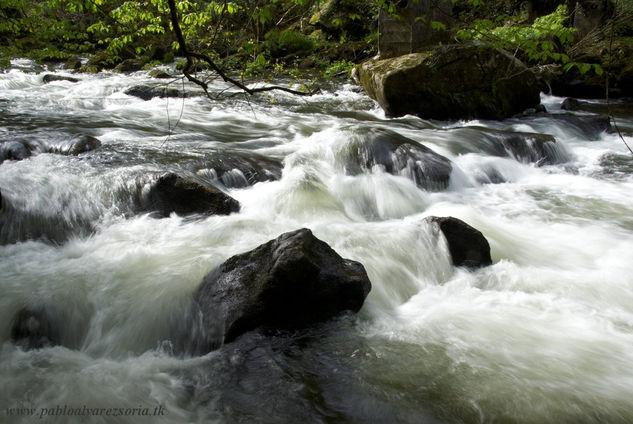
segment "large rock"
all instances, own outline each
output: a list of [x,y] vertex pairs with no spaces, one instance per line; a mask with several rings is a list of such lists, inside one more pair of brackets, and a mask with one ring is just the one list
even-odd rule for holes
[[149,191],[141,196],[141,210],[152,211],[164,217],[168,216],[173,212],[179,215],[204,214],[214,214],[227,215],[240,210],[239,202],[217,188],[203,185],[195,181],[183,178],[173,173],[168,173],[161,176],[150,186]]
[[371,283],[362,264],[339,256],[329,245],[318,239],[307,228],[286,233],[248,252],[233,256],[205,277],[194,298],[201,315],[202,337],[194,342],[194,351],[204,353],[218,347],[223,342],[230,342],[240,335],[256,328],[277,329],[297,329],[327,320],[345,311],[359,311],[371,288]]
[[362,64],[359,69],[360,81],[366,92],[380,104],[387,116],[394,117],[410,114],[432,119],[504,119],[540,104],[540,92],[543,88],[541,81],[521,62],[510,54],[483,43],[467,43],[456,45],[445,45],[428,52],[411,54],[383,60],[371,60]]
[[452,217],[428,217],[429,221],[437,225],[447,241],[453,264],[456,266],[462,266],[468,268],[478,268],[487,266],[492,264],[489,243],[482,233],[459,219]]
[[354,175],[369,171],[377,164],[390,174],[404,176],[414,181],[418,187],[428,190],[442,190],[448,187],[452,168],[450,160],[415,141],[392,131],[380,130],[372,130],[366,137],[362,136],[351,142],[344,153],[345,167],[347,174]]

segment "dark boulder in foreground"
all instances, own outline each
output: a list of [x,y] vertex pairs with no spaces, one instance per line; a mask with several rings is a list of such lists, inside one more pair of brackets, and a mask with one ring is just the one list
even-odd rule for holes
[[345,154],[345,167],[348,174],[355,175],[369,171],[376,165],[381,166],[387,173],[404,176],[414,181],[418,187],[428,190],[442,190],[448,187],[452,170],[452,166],[450,160],[415,141],[392,131],[380,130],[373,130],[368,137],[362,137],[350,143]]
[[86,135],[79,135],[72,138],[53,144],[47,145],[44,152],[76,156],[83,153],[97,149],[101,146],[101,141],[94,137]]
[[25,349],[40,349],[46,347],[54,346],[59,344],[59,336],[51,322],[51,318],[44,308],[32,307],[25,307],[16,314],[11,331],[11,341]]
[[540,104],[540,92],[544,88],[541,80],[520,61],[511,54],[484,43],[464,43],[440,46],[431,51],[380,60],[370,60],[359,67],[360,82],[370,97],[374,98],[384,110],[387,116],[394,117],[411,114],[430,119],[504,119]]
[[80,80],[76,78],[71,77],[52,74],[47,74],[43,76],[43,83],[46,84],[56,81],[65,81],[75,83],[79,82]]
[[197,182],[184,178],[173,173],[168,173],[159,177],[151,186],[148,193],[141,197],[141,210],[156,212],[164,217],[168,216],[173,212],[179,215],[204,214],[214,214],[227,215],[240,210],[239,202],[215,187],[203,185]]
[[22,160],[27,158],[31,156],[31,152],[27,146],[22,143],[14,141],[7,142],[0,142],[0,164],[6,160]]
[[446,239],[454,266],[462,266],[468,268],[478,268],[488,266],[492,264],[490,253],[490,247],[488,242],[481,232],[462,221],[453,217],[428,217],[429,221],[439,226],[440,230]]
[[224,342],[229,342],[244,333],[259,327],[267,329],[300,329],[315,323],[325,321],[346,311],[359,311],[371,289],[371,284],[363,265],[355,261],[342,258],[329,245],[315,237],[307,228],[286,233],[248,252],[231,257],[205,277],[202,284],[193,297],[200,312],[201,340],[192,340],[194,352],[205,353],[220,346]]

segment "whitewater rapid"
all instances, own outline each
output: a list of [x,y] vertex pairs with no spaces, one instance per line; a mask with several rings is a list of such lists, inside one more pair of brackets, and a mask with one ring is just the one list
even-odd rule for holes
[[[53,142],[79,133],[101,139],[101,148],[75,157],[43,153],[0,164],[0,190],[12,213],[5,212],[0,231],[0,422],[29,422],[57,406],[123,409],[119,416],[48,415],[41,420],[58,423],[299,422],[599,422],[624,423],[633,421],[633,162],[618,135],[590,125],[538,115],[501,121],[430,122],[411,116],[390,120],[356,87],[347,83],[307,99],[276,92],[246,101],[240,97],[217,101],[204,97],[139,99],[123,93],[128,87],[155,82],[146,73],[81,75],[78,83],[63,81],[44,84],[29,61],[14,61],[14,68],[0,74],[0,141]],[[228,258],[304,226],[343,256],[364,264],[373,288],[357,317],[346,316],[299,333],[272,335],[253,332],[200,358],[174,355],[168,335],[205,275]],[[225,188],[242,206],[241,212],[225,216],[156,218],[134,212],[129,196],[147,174],[168,171],[188,173],[218,184],[210,158],[225,153],[281,166],[281,179]],[[345,148],[369,130],[391,131],[417,141],[451,160],[453,168],[447,190],[424,191],[405,175],[392,175],[377,167],[354,176],[346,170]],[[474,271],[453,267],[446,244],[424,219],[429,216],[455,216],[481,231],[489,241],[494,265]],[[9,341],[14,316],[23,306],[49,304],[63,323],[60,346],[25,351]],[[494,154],[482,143],[498,131],[553,135],[560,162],[541,165]],[[562,98],[542,94],[543,102],[552,115],[561,114]],[[620,116],[625,139],[632,145],[633,116]],[[162,406],[162,415],[142,418],[140,411]],[[228,87],[214,83],[218,92]]]

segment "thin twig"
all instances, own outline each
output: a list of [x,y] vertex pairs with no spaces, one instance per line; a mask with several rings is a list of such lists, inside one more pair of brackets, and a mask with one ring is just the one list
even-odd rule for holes
[[610,89],[610,65],[612,54],[614,35],[615,19],[616,19],[618,4],[618,0],[615,0],[613,16],[611,22],[610,28],[609,43],[609,59],[607,62],[607,66],[605,80],[606,99],[607,107],[607,112],[609,116],[618,135],[631,154],[633,156],[633,151],[626,141],[619,128],[616,121],[615,117],[612,112],[609,93]]
[[310,96],[318,92],[318,89],[308,92],[297,91],[289,88],[275,85],[255,88],[250,88],[241,82],[229,76],[207,55],[188,50],[184,36],[180,27],[176,9],[175,0],[168,0],[168,4],[170,9],[170,18],[174,33],[179,44],[181,53],[186,59],[186,63],[182,71],[188,80],[202,88],[209,98],[208,84],[192,75],[190,71],[194,69],[194,59],[200,60],[204,62],[225,81],[251,95],[258,93],[278,90],[301,96]]

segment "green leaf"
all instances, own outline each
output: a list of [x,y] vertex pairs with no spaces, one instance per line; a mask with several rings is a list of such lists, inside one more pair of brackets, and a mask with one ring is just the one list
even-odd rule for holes
[[431,24],[431,28],[434,30],[438,31],[442,31],[446,30],[446,26],[444,23],[437,21],[432,21]]
[[587,73],[587,72],[591,70],[592,66],[591,64],[584,63],[580,63],[578,68],[582,76],[583,75]]
[[593,66],[595,74],[599,76],[603,75],[604,71],[602,67],[598,64],[594,64]]

